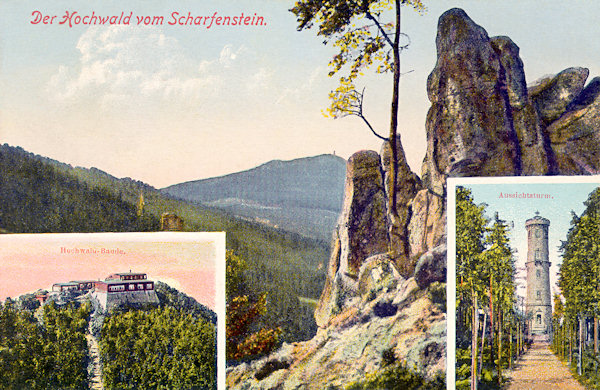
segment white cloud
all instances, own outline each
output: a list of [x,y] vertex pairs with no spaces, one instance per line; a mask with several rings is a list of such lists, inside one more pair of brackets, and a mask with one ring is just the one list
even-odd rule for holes
[[108,28],[90,28],[82,35],[77,44],[77,48],[80,53],[78,65],[72,67],[60,66],[57,72],[49,81],[48,90],[52,97],[60,102],[77,101],[98,105],[105,110],[118,109],[145,106],[151,109],[156,106],[166,104],[192,106],[216,89],[221,80],[217,75],[209,73],[210,69],[205,66],[196,64],[186,56],[183,49],[176,39],[167,36],[157,28],[132,28],[121,26],[112,26]]
[[[270,64],[266,63],[245,45],[224,44],[219,54],[201,59],[193,59],[176,39],[167,35],[157,27],[133,28],[124,26],[89,28],[80,38],[76,46],[79,56],[77,64],[69,66],[60,66],[49,82],[47,90],[51,99],[60,106],[70,106],[77,105],[107,115],[133,111],[146,116],[161,112],[197,112],[203,110],[202,115],[214,115],[216,110],[224,110],[228,107],[237,107],[236,111],[266,107],[276,102],[279,96],[288,94],[289,80],[284,81],[273,72]],[[301,82],[302,88],[306,88],[310,83]]]

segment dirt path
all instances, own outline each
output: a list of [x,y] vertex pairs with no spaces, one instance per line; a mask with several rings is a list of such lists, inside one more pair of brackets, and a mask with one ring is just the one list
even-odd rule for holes
[[572,390],[585,390],[585,388],[574,379],[566,365],[559,360],[550,350],[548,344],[540,343],[533,345],[531,349],[525,354],[514,370],[507,375],[510,380],[508,390],[542,390],[549,389]]
[[[90,320],[87,334],[86,335],[89,353],[93,365],[90,382],[90,388],[93,390],[104,390],[104,387],[102,379],[102,372],[101,368],[99,348],[97,340],[92,333],[92,320]],[[92,315],[92,319],[95,314],[95,311]]]

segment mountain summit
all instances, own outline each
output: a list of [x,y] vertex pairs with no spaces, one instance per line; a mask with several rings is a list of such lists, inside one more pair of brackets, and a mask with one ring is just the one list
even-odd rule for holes
[[274,160],[252,169],[219,177],[176,184],[162,189],[164,193],[184,200],[201,203],[226,210],[240,216],[317,238],[329,239],[341,210],[345,173],[345,160],[335,155],[320,155],[312,157],[301,158],[288,161]]

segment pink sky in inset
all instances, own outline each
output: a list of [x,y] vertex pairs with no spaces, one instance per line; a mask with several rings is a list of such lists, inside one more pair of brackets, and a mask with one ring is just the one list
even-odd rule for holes
[[[0,235],[0,299],[4,300],[8,296],[15,298],[19,295],[39,289],[50,289],[53,283],[77,280],[102,280],[111,273],[132,271],[146,273],[151,280],[162,281],[193,297],[201,303],[214,310],[216,291],[216,256],[218,252],[214,240],[203,238],[194,240],[193,233],[104,234],[54,234],[32,235]],[[102,249],[109,250],[117,250],[119,254],[102,253]],[[88,250],[96,253],[76,253],[75,249]]]

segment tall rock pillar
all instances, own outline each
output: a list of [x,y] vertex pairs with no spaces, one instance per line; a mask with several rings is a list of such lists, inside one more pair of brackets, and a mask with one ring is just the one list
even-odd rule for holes
[[526,223],[528,248],[526,261],[527,279],[526,313],[529,325],[529,334],[533,336],[540,335],[548,338],[551,330],[552,311],[550,281],[549,270],[550,266],[548,244],[548,229],[550,224],[549,220],[541,217],[536,212],[536,216],[527,220]]

